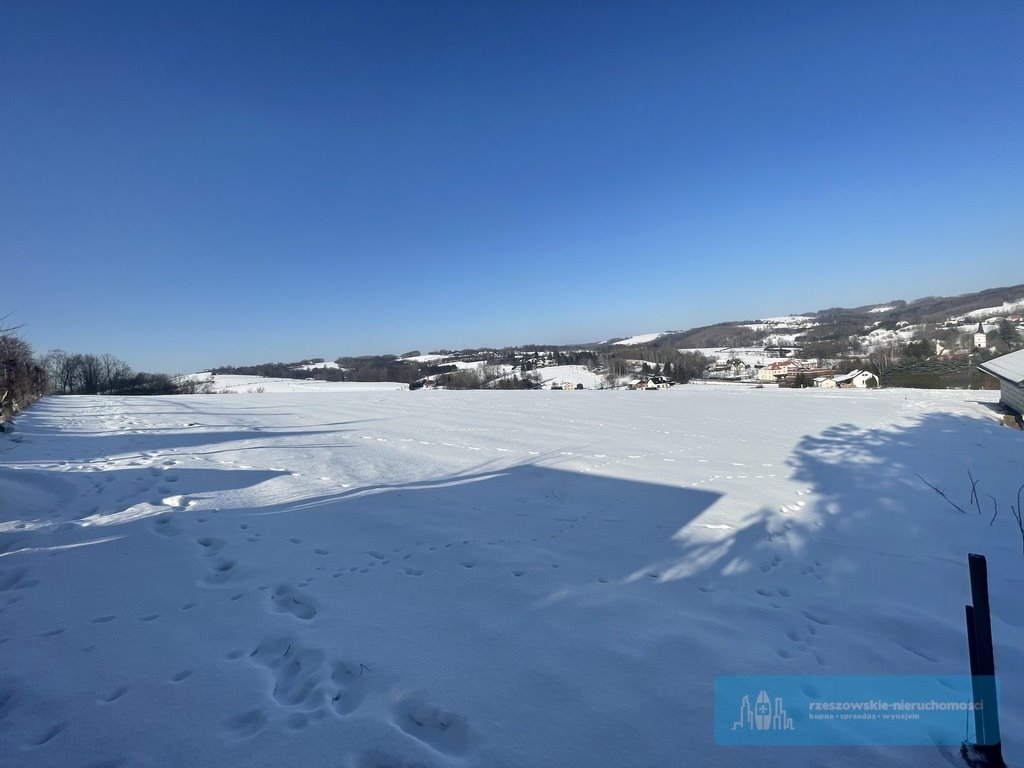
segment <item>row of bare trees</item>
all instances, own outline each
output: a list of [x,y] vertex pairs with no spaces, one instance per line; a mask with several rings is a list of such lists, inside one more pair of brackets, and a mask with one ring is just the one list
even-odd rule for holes
[[133,371],[128,364],[111,354],[70,353],[59,349],[49,351],[43,358],[42,364],[49,377],[50,391],[56,393],[94,395],[100,394],[133,395],[193,394],[200,390],[200,383],[188,379],[174,378],[164,374],[155,374]]
[[43,358],[43,363],[48,373],[53,391],[66,394],[102,394],[118,392],[135,374],[127,363],[110,354],[97,355],[93,354],[69,353],[59,348],[47,353]]

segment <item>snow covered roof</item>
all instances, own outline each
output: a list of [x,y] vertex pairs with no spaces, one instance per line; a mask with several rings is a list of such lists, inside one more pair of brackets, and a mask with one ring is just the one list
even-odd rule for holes
[[1024,349],[979,364],[978,368],[1000,379],[1019,385],[1024,384]]
[[859,376],[866,374],[871,376],[875,375],[868,372],[856,369],[844,375],[836,376],[833,380],[837,383],[842,383],[853,380]]

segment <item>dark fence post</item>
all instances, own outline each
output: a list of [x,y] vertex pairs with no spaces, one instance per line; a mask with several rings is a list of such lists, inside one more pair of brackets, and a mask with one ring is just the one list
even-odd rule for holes
[[[983,692],[980,688],[979,681],[977,642],[975,627],[975,614],[973,606],[967,604],[965,608],[969,653],[970,668],[972,679],[972,685],[973,701],[980,701],[983,697]],[[975,709],[974,713],[976,742],[980,744],[984,743],[985,724],[983,711]]]
[[975,710],[976,738],[976,751],[992,766],[1004,766],[1001,749],[993,646],[988,589],[987,564],[984,556],[970,553],[969,564],[972,600],[973,605],[965,606],[974,702],[982,708]]

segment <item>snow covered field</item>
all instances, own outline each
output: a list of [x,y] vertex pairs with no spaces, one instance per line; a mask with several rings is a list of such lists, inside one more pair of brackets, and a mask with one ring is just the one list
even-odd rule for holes
[[[962,607],[970,601],[966,559],[969,550],[989,556],[997,671],[1003,678],[1004,749],[1012,765],[1024,752],[1024,555],[1009,508],[1024,477],[1024,438],[991,419],[992,392],[774,390],[733,387],[679,387],[663,392],[305,392],[139,398],[46,398],[18,419],[21,441],[0,438],[0,761],[5,766],[299,766],[306,768],[701,766],[942,766],[956,763],[954,747],[722,747],[714,744],[713,680],[728,674],[927,675],[969,673]],[[977,479],[984,515],[970,505],[969,469]],[[918,473],[967,510],[960,513],[922,483]]]
[[249,375],[230,375],[222,374],[211,377],[207,372],[190,376],[202,382],[208,382],[212,392],[219,394],[249,394],[311,392],[331,392],[384,391],[408,389],[408,385],[394,382],[332,382],[314,379],[300,379],[265,377]]

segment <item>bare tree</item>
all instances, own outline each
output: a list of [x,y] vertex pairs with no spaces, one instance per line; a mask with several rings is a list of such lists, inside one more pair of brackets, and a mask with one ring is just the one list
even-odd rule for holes
[[100,393],[103,382],[103,367],[100,359],[97,355],[91,354],[81,354],[76,356],[79,360],[80,390],[82,394],[94,395]]
[[124,382],[131,378],[133,372],[127,363],[108,353],[104,353],[99,359],[102,375],[101,392],[111,392],[120,388]]
[[55,391],[66,393],[73,393],[78,385],[80,356],[71,354],[61,349],[50,350],[43,358],[43,363],[48,373],[51,385]]
[[900,358],[901,351],[897,345],[885,345],[876,347],[868,354],[868,360],[877,375],[882,378],[887,370]]

